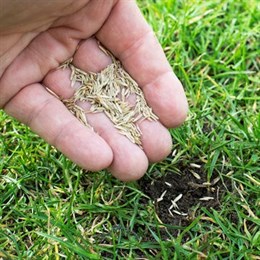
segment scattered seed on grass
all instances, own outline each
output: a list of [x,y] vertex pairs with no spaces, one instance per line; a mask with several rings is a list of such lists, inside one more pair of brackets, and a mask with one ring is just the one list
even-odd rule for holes
[[201,179],[200,175],[195,172],[192,170],[190,171],[195,178],[199,180]]
[[248,213],[248,215],[255,219],[259,220],[259,217],[257,216],[256,215],[251,209],[249,206],[250,205],[242,204],[241,205]]
[[260,187],[260,182],[259,181],[255,179],[251,176],[248,174],[244,174],[251,182]]
[[175,148],[172,153],[172,157],[174,157],[176,155],[177,151]]
[[220,177],[216,177],[216,179],[215,177],[211,183],[210,182],[211,186],[214,186],[220,179]]
[[198,189],[196,188],[208,188],[214,186],[220,179],[220,177],[218,177],[212,180],[214,181],[211,182],[205,182],[201,184],[192,182],[189,182],[187,183],[190,187]]
[[[142,133],[140,129],[135,123],[140,120],[147,119],[151,121],[155,121],[159,118],[153,113],[151,108],[147,104],[142,91],[141,90],[138,85],[124,69],[119,61],[110,53],[101,46],[100,49],[106,54],[110,56],[112,60],[112,64],[109,65],[99,73],[87,72],[83,71],[72,64],[72,59],[65,61],[59,68],[71,68],[71,74],[70,78],[72,86],[77,82],[81,85],[76,91],[73,97],[69,99],[62,100],[69,110],[85,125],[89,126],[85,115],[87,111],[85,111],[77,105],[77,101],[89,102],[91,105],[90,112],[95,113],[104,112],[108,118],[112,121],[115,127],[120,133],[128,138],[132,142],[142,147],[141,139]],[[135,95],[135,103],[133,106],[127,101],[130,95]]]
[[200,169],[201,167],[202,166],[194,163],[190,163],[190,165],[191,167]]
[[[149,249],[149,251],[155,258],[158,254],[158,251],[157,251],[154,249]],[[148,258],[137,258],[140,260],[142,260],[143,259],[143,260]]]

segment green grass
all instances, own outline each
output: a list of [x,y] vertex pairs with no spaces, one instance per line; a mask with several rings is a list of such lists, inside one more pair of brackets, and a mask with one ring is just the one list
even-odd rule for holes
[[[65,257],[69,259],[135,259],[142,257],[149,259],[260,259],[260,190],[259,141],[260,137],[259,92],[260,7],[257,0],[227,1],[214,0],[206,1],[162,1],[143,0],[138,2],[148,21],[154,29],[176,74],[184,84],[190,106],[189,118],[182,127],[171,131],[176,156],[151,166],[146,177],[153,178],[167,173],[178,174],[184,166],[187,170],[193,162],[200,164],[210,180],[213,174],[220,176],[224,185],[228,183],[226,195],[220,200],[222,204],[219,210],[200,208],[197,212],[197,216],[188,227],[179,228],[159,223],[153,203],[140,189],[138,183],[125,184],[116,180],[104,171],[97,173],[86,173],[40,139],[24,126],[0,112],[0,258],[23,259],[57,259]],[[181,229],[178,236],[172,236],[172,229]]]

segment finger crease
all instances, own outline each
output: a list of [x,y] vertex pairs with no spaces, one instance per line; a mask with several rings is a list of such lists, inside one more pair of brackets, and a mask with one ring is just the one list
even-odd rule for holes
[[[51,142],[50,143],[56,147],[59,147],[60,140],[64,135],[64,131],[67,131],[67,126],[72,126],[74,124],[75,120],[69,120],[69,121],[65,123],[65,124],[60,127],[59,128],[58,132],[55,134],[53,139],[49,141]],[[71,136],[70,137],[71,139]]]
[[[26,120],[25,124],[26,124],[30,127],[31,127],[35,119],[36,118],[41,114],[44,109],[54,101],[54,97],[50,96],[52,97],[47,98],[38,109],[34,110],[32,109],[33,111],[28,118],[28,120]],[[56,102],[56,99],[55,100]]]
[[137,39],[133,41],[133,43],[128,46],[119,56],[119,58],[122,62],[131,56],[134,55],[135,51],[139,49],[141,46],[145,44],[145,39],[150,35],[154,37],[154,35],[153,31],[149,28],[149,30],[148,30]]
[[164,78],[167,74],[171,74],[174,73],[170,70],[165,70],[167,71],[162,72],[159,76],[155,78],[151,81],[143,86],[142,88],[144,89],[150,87],[148,86],[156,85],[154,84],[162,78]]

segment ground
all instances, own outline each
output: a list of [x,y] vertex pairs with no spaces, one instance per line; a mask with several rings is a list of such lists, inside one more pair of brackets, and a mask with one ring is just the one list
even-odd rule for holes
[[[82,170],[34,134],[26,127],[0,111],[0,258],[9,259],[200,259],[260,259],[260,191],[259,160],[260,156],[259,75],[260,9],[258,1],[209,0],[179,1],[172,0],[162,1],[143,0],[138,2],[146,18],[154,29],[176,74],[181,80],[186,91],[190,108],[187,120],[182,127],[170,130],[173,141],[172,154],[162,162],[150,166],[144,178],[138,182],[123,183],[115,179],[106,171],[92,173]],[[168,210],[173,203],[171,210],[172,216]],[[206,197],[210,200],[199,200]]]

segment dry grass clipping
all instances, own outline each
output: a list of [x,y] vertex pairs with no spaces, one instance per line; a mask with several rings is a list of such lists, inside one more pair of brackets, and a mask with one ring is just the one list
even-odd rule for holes
[[[124,69],[120,61],[102,47],[100,47],[104,52],[112,58],[112,64],[108,66],[99,73],[86,72],[74,66],[71,59],[62,64],[61,68],[67,67],[71,69],[71,84],[73,85],[77,82],[81,85],[76,91],[73,97],[62,101],[73,114],[83,123],[87,126],[89,126],[86,116],[86,113],[96,113],[103,112],[113,122],[114,126],[121,134],[125,136],[134,143],[142,147],[141,138],[141,131],[136,122],[143,119],[154,120],[158,120],[157,116],[153,113],[151,108],[146,103],[143,93],[136,82],[132,78]],[[78,101],[85,101],[90,103],[91,107],[89,111],[84,110],[77,105]],[[135,104],[131,105],[128,101],[129,95],[135,95]]]

